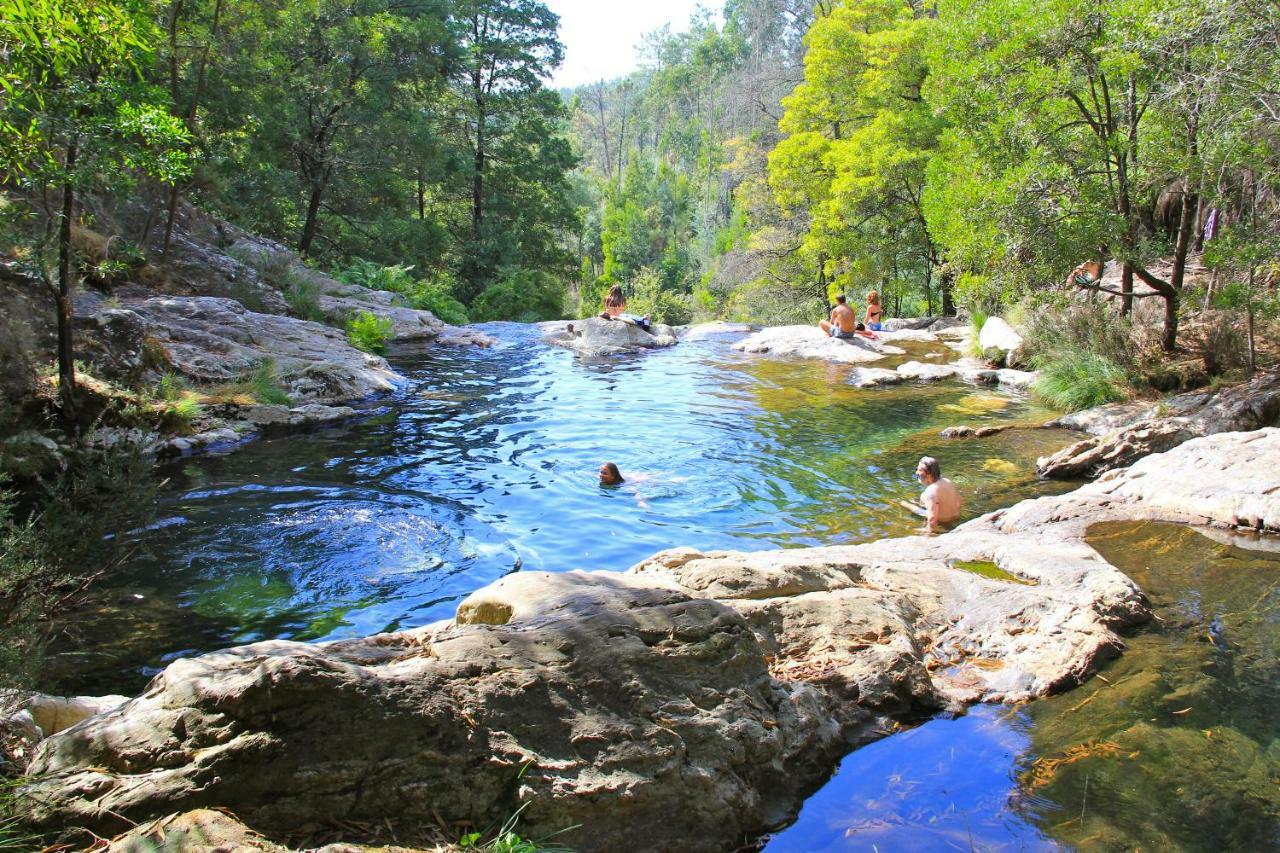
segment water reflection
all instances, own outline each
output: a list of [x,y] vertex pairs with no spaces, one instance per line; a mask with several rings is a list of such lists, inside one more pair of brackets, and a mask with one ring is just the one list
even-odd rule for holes
[[1048,848],[1127,850],[1280,850],[1280,606],[1280,553],[1274,541],[1167,524],[1107,523],[1091,528],[1089,541],[1103,556],[1138,582],[1150,597],[1157,619],[1128,640],[1126,653],[1080,689],[1018,708],[978,707],[961,719],[939,719],[850,753],[830,782],[807,802],[796,823],[767,842],[766,851],[1029,850]]

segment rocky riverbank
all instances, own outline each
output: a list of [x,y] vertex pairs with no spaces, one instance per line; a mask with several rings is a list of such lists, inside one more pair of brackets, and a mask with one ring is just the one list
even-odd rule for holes
[[402,840],[437,822],[493,825],[521,806],[525,835],[538,838],[581,823],[557,839],[579,850],[724,850],[787,819],[845,750],[940,707],[1031,698],[1073,686],[1124,645],[1119,632],[1148,617],[1141,591],[1083,542],[1088,527],[1100,521],[1150,519],[1280,530],[1280,429],[1199,437],[1064,496],[1026,501],[936,537],[909,537],[853,546],[751,553],[666,550],[624,573],[516,573],[468,597],[451,620],[415,630],[319,645],[272,641],[172,663],[140,697],[47,739],[39,748],[27,793],[28,821],[45,828],[80,825],[109,833],[174,812],[205,807],[230,808],[249,826],[279,840],[332,822],[389,825]]
[[[241,443],[265,432],[309,428],[352,419],[358,412],[347,404],[394,392],[406,382],[383,358],[355,348],[343,328],[349,318],[364,311],[389,322],[389,342],[436,342],[442,345],[491,345],[493,340],[473,329],[447,326],[429,312],[408,307],[402,295],[346,284],[307,266],[288,248],[186,207],[164,263],[140,263],[109,281],[81,287],[74,301],[76,353],[92,378],[85,383],[98,415],[90,445],[130,444],[161,457]],[[53,360],[53,304],[41,285],[26,278],[19,265],[0,259],[0,304],[5,310],[9,340],[0,355],[0,389],[13,411],[28,411],[39,396],[34,365]],[[214,389],[213,398],[177,428],[148,421],[149,394],[164,376],[199,391]],[[57,436],[33,443],[33,433],[20,433],[0,442],[0,468],[17,477],[56,470],[59,456]],[[275,398],[266,401],[234,388],[265,368],[269,370]],[[111,241],[81,227],[76,240],[89,255]],[[112,409],[133,409],[132,419]]]

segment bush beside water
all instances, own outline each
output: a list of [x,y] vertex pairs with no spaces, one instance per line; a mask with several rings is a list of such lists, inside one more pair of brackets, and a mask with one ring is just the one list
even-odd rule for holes
[[360,311],[347,321],[347,337],[352,346],[365,352],[377,354],[385,353],[392,334],[392,321],[388,318],[379,317],[368,311]]

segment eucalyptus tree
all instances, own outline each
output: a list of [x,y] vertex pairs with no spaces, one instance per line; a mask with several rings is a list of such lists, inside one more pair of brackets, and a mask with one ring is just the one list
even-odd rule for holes
[[499,168],[507,179],[519,180],[532,169],[551,182],[541,187],[549,195],[567,197],[569,187],[563,177],[573,162],[568,146],[553,141],[566,117],[560,100],[546,89],[543,82],[562,61],[564,49],[558,38],[558,19],[541,0],[454,0],[450,21],[460,56],[451,76],[453,83],[452,108],[460,118],[461,143],[469,152],[469,233],[461,267],[461,298],[468,303],[497,278],[499,269],[510,257],[508,252],[523,236],[537,241],[549,224],[536,214],[562,215],[556,200],[548,198],[546,209],[522,215],[516,199],[534,203],[537,193],[520,192],[511,197],[493,173]]
[[[149,64],[158,35],[149,3],[122,0],[88,3],[78,0],[1,0],[0,5],[0,86],[4,94],[0,109],[0,170],[6,179],[24,184],[34,199],[53,187],[60,199],[55,213],[37,204],[46,231],[33,250],[33,271],[48,288],[56,303],[59,385],[65,415],[72,421],[76,413],[76,381],[72,320],[76,270],[72,237],[79,193],[124,186],[140,171],[173,183],[189,170],[184,126],[165,110],[163,93],[143,86],[140,71]],[[51,243],[56,253],[56,265],[48,256]]]
[[[927,168],[944,123],[923,98],[925,41],[935,22],[921,5],[904,0],[848,0],[830,6],[817,16],[807,35],[803,81],[785,101],[780,127],[785,136],[769,155],[769,184],[783,210],[807,209],[810,223],[800,250],[807,259],[814,288],[826,300],[828,288],[882,288],[901,277],[915,277],[923,283],[926,295],[943,258],[925,215],[923,199]],[[941,309],[952,314],[950,292],[944,281]]]

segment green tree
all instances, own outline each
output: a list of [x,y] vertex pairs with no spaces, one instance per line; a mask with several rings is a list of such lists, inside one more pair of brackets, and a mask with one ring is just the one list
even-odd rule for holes
[[[163,95],[141,84],[140,71],[147,66],[158,36],[148,3],[71,0],[3,0],[0,4],[0,55],[6,59],[0,82],[6,96],[0,107],[0,168],[8,179],[21,181],[33,192],[53,187],[61,197],[58,212],[47,218],[48,229],[36,247],[34,271],[50,290],[57,306],[59,385],[65,416],[73,420],[76,410],[72,296],[76,284],[72,234],[78,193],[126,185],[137,171],[174,183],[189,169],[184,125],[165,110]],[[56,273],[46,251],[51,243],[56,250]]]
[[[511,249],[530,248],[535,256],[546,254],[547,230],[573,221],[574,212],[567,206],[568,185],[564,175],[574,162],[568,143],[557,137],[564,115],[563,103],[541,83],[562,60],[563,48],[557,37],[558,18],[539,0],[457,0],[450,17],[462,58],[454,71],[454,97],[451,106],[459,118],[460,145],[469,152],[469,234],[461,265],[463,301],[469,303],[494,280],[501,266],[524,261],[510,256]],[[521,240],[537,245],[521,247]]]
[[[816,276],[815,288],[825,300],[828,290],[882,289],[903,276],[920,279],[927,297],[943,258],[925,216],[923,198],[927,169],[943,124],[923,96],[925,42],[935,22],[919,5],[900,0],[846,0],[817,17],[806,36],[805,79],[785,101],[781,127],[786,136],[769,155],[769,182],[782,209],[805,208],[811,218],[801,248]],[[942,312],[953,313],[948,280],[942,279]]]

